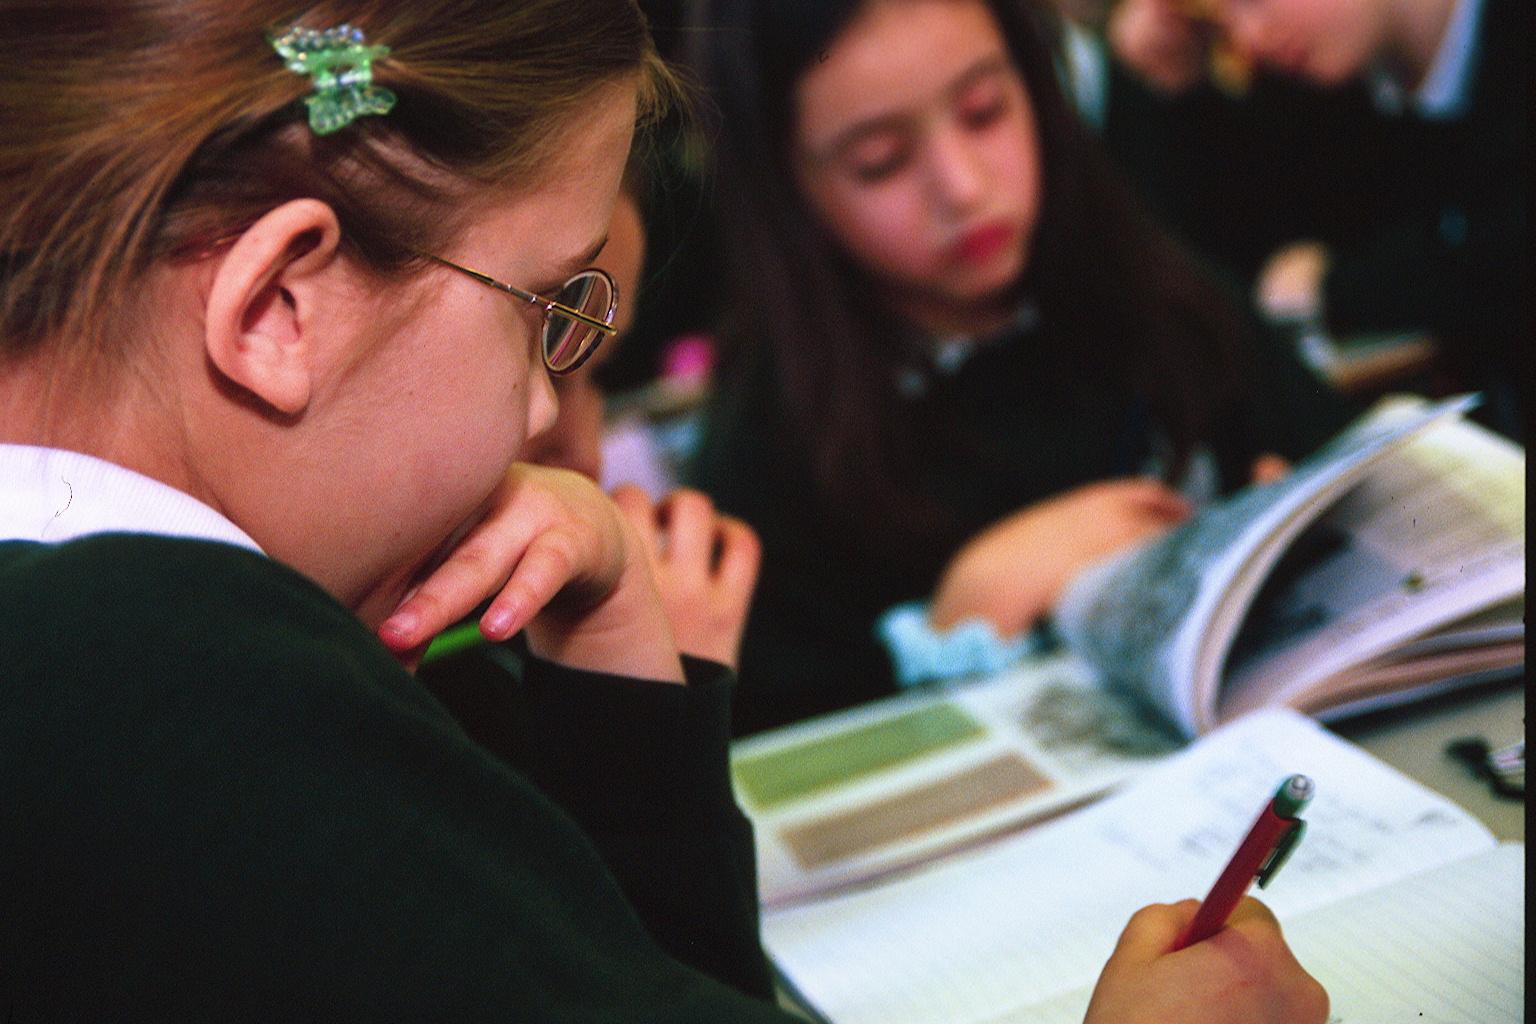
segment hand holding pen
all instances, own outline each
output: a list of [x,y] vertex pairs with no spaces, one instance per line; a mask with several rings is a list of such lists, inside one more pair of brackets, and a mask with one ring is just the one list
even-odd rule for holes
[[1269,883],[1300,840],[1305,830],[1305,823],[1297,816],[1314,795],[1314,785],[1306,775],[1295,774],[1288,777],[1261,811],[1258,818],[1192,919],[1175,942],[1174,951],[1211,937],[1222,927],[1255,879],[1262,889]]
[[1275,1024],[1323,1024],[1328,1018],[1328,994],[1294,957],[1272,912],[1261,902],[1243,897],[1254,878],[1269,882],[1301,836],[1302,824],[1296,816],[1313,793],[1310,779],[1292,775],[1267,804],[1205,901],[1196,908],[1193,900],[1145,907],[1132,917],[1102,973],[1085,1018],[1085,1024]]

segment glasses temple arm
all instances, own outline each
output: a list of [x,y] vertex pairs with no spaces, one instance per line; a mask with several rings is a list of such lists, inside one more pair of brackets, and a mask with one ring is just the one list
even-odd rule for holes
[[468,275],[485,284],[542,308],[547,312],[558,312],[563,316],[591,327],[611,337],[617,333],[617,328],[611,324],[555,301],[498,280],[484,273],[430,254],[422,254],[433,261],[450,267]]

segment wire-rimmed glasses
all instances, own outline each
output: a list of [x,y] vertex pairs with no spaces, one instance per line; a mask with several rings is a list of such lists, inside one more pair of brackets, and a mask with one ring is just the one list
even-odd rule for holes
[[551,374],[564,375],[576,370],[596,351],[603,337],[617,334],[617,329],[613,323],[618,303],[618,287],[607,271],[596,268],[584,269],[571,276],[560,288],[555,298],[549,298],[507,284],[479,271],[430,254],[423,254],[435,262],[465,274],[484,284],[529,303],[541,309],[544,317],[542,347],[543,361]]

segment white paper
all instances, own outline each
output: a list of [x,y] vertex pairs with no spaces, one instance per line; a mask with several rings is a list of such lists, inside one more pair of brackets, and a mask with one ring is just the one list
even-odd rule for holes
[[[739,803],[754,822],[761,901],[768,908],[797,902],[904,868],[1095,798],[1170,754],[1179,744],[1163,727],[1147,721],[1139,709],[1097,686],[1088,668],[1072,657],[1036,657],[991,679],[908,693],[741,740],[732,745]],[[958,711],[978,726],[974,737],[765,806],[741,780],[741,765],[765,757],[795,757],[802,751],[845,740],[865,727],[934,709]],[[954,802],[942,803],[943,820],[909,820],[935,812],[914,807],[925,793],[999,759],[1011,759],[1040,780],[1038,788],[957,810]],[[849,839],[846,855],[805,864],[794,841],[798,829],[819,828],[856,834],[870,811],[883,808],[900,817],[904,827],[883,841]]]
[[1297,852],[1262,897],[1281,918],[1289,918],[1495,846],[1490,832],[1454,805],[1294,712],[1276,710],[1250,716],[1222,729],[1146,773],[1107,800],[1062,819],[872,888],[765,915],[764,936],[770,954],[805,997],[836,1024],[988,1022],[1090,989],[1127,919],[1143,904],[1203,897],[1283,777],[1300,771],[1315,779],[1318,796],[1304,816],[1310,830]]
[[[1432,1024],[1513,1024],[1524,1019],[1524,845],[1507,844],[1286,920],[1283,932],[1299,961],[1323,986],[1330,996],[1329,1024],[1392,1024],[1423,1021]],[[1086,987],[988,1020],[985,1024],[1081,1024],[1093,991]]]

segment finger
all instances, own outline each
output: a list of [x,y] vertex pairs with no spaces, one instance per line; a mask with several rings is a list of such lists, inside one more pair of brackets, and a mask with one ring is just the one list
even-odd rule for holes
[[1289,473],[1290,465],[1288,460],[1274,453],[1265,453],[1254,460],[1251,469],[1252,482],[1259,484],[1265,484],[1281,479]]
[[509,565],[516,557],[522,542],[518,535],[512,533],[497,540],[492,532],[478,534],[472,533],[452,551],[449,556],[379,627],[379,636],[392,651],[401,652],[426,642],[472,610],[507,579]]
[[654,510],[654,504],[645,490],[632,483],[624,483],[614,488],[609,496],[620,508],[629,511],[641,511],[648,515],[652,514]]
[[733,517],[723,516],[719,519],[717,532],[719,555],[714,574],[727,599],[745,604],[755,586],[761,562],[761,544],[754,530],[743,521]]
[[1130,919],[1118,940],[1114,955],[1116,959],[1139,963],[1148,963],[1168,953],[1185,927],[1193,917],[1199,905],[1198,901],[1191,899],[1172,904],[1153,904],[1138,910]]
[[1226,948],[1229,952],[1244,949],[1256,951],[1277,964],[1299,967],[1284,940],[1280,922],[1268,907],[1252,897],[1244,897],[1220,928],[1208,941],[1218,948]]
[[1162,481],[1154,478],[1136,478],[1123,481],[1123,495],[1145,512],[1173,522],[1181,521],[1192,514],[1193,508],[1189,501]]
[[410,647],[399,649],[391,648],[390,652],[397,662],[409,672],[414,674],[418,668],[430,644],[430,640]]
[[497,595],[481,619],[481,630],[490,640],[499,641],[506,639],[525,627],[575,577],[579,561],[571,540],[561,533],[551,530],[536,537],[519,560],[506,584]]
[[1268,906],[1252,896],[1245,896],[1229,917],[1225,927],[1240,928],[1252,931],[1271,931],[1279,936],[1281,927],[1277,918]]
[[658,507],[658,516],[663,533],[663,554],[668,561],[684,567],[698,568],[701,574],[708,574],[716,537],[716,515],[712,501],[701,492],[685,489],[673,492]]
[[657,521],[658,511],[648,495],[643,489],[631,484],[624,484],[615,489],[610,496],[643,544],[653,567],[661,556],[661,539]]
[[1270,970],[1304,976],[1306,972],[1285,940],[1281,924],[1270,908],[1252,897],[1245,897],[1229,917],[1223,928],[1208,941],[1218,948],[1226,948],[1229,956],[1238,955],[1237,951],[1244,950],[1254,952],[1270,965]]

